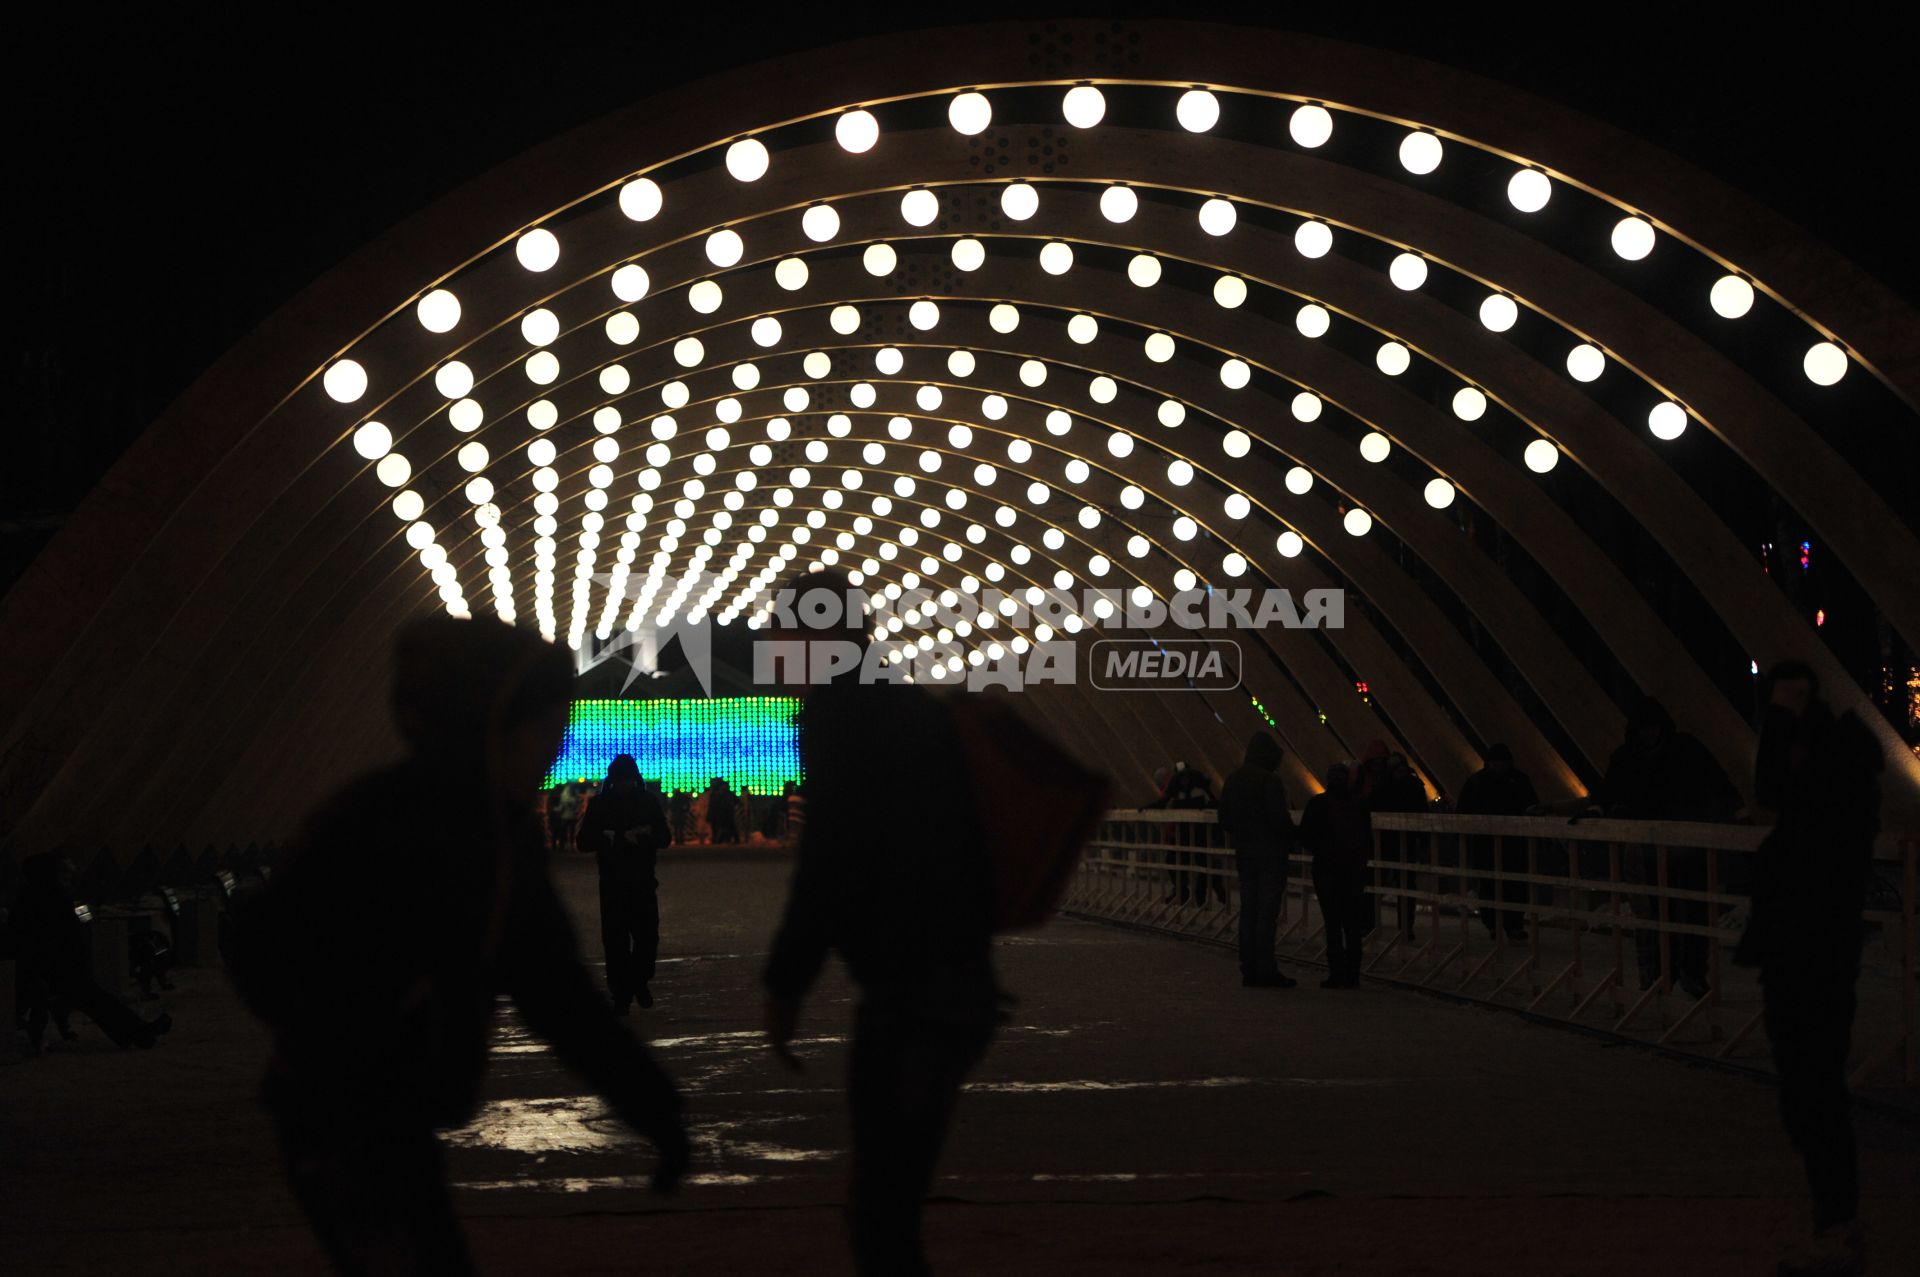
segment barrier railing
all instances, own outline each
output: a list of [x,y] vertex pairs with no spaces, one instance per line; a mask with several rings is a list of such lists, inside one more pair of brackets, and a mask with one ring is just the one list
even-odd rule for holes
[[[1729,961],[1744,924],[1753,854],[1768,831],[1760,826],[1541,817],[1494,817],[1375,813],[1369,891],[1375,925],[1367,940],[1364,970],[1369,975],[1722,1060],[1768,1067],[1756,975]],[[1081,862],[1063,907],[1072,914],[1232,944],[1237,934],[1238,894],[1233,855],[1211,811],[1116,810],[1108,813]],[[1885,836],[1877,843],[1855,1032],[1855,1085],[1894,1067],[1906,1085],[1917,1085],[1915,901],[1920,838]],[[1319,963],[1322,928],[1303,853],[1292,857],[1277,946],[1282,961]]]

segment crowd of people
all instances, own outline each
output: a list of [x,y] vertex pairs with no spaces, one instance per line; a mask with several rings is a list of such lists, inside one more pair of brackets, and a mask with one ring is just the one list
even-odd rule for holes
[[[473,1271],[451,1203],[436,1132],[468,1122],[477,1110],[496,1000],[503,995],[657,1152],[653,1187],[672,1192],[693,1158],[679,1088],[616,1016],[649,1005],[659,937],[656,858],[687,826],[623,754],[590,796],[536,801],[567,719],[572,673],[564,653],[519,630],[436,617],[407,628],[398,647],[392,709],[411,750],[403,761],[360,778],[317,810],[273,881],[236,916],[225,956],[242,999],[271,1029],[273,1051],[263,1090],[291,1185],[332,1263],[343,1273]],[[1005,1014],[991,949],[1000,921],[985,807],[966,787],[968,752],[953,715],[923,689],[853,678],[807,688],[799,745],[810,788],[792,885],[761,977],[767,1045],[790,1068],[804,1001],[830,953],[839,952],[859,993],[848,1077],[852,1165],[847,1212],[857,1272],[925,1273],[918,1221],[962,1086]],[[1789,661],[1769,675],[1755,778],[1756,800],[1778,817],[1757,855],[1750,921],[1734,960],[1758,968],[1784,1123],[1807,1169],[1819,1253],[1857,1258],[1859,1191],[1846,1070],[1883,758],[1866,726],[1824,704],[1808,667]],[[1305,850],[1326,930],[1327,989],[1355,989],[1374,908],[1375,813],[1445,810],[1404,756],[1375,741],[1355,761],[1333,764],[1295,822],[1277,738],[1257,731],[1220,788],[1185,762],[1162,770],[1155,807],[1216,813],[1239,882],[1239,968],[1247,987],[1293,988],[1275,960],[1276,927],[1295,850]],[[150,1046],[170,1023],[139,1017],[93,979],[66,862],[47,855],[28,862],[8,927],[21,971],[21,1014],[36,1034],[77,1009],[122,1045]],[[1741,800],[1709,754],[1650,699],[1638,707],[1599,787],[1574,812],[1653,820],[1729,819]],[[596,991],[548,872],[548,851],[556,839],[597,857],[607,993]],[[1530,892],[1507,839],[1468,838],[1464,857],[1481,881],[1477,911],[1489,933],[1524,939]],[[1458,796],[1458,813],[1506,817],[1547,811],[1506,747],[1494,744]],[[1171,890],[1192,906],[1220,897],[1204,841],[1168,858]],[[1417,833],[1400,834],[1382,861],[1386,888],[1449,869]],[[732,792],[717,779],[705,796],[712,838],[728,841]],[[1673,860],[1668,884],[1703,886],[1704,866]],[[1670,959],[1683,988],[1702,968],[1684,945]],[[915,856],[899,856],[891,831],[916,826]],[[848,588],[828,573],[806,588]],[[864,642],[858,620],[835,638]]]
[[[1859,1272],[1858,1180],[1847,1067],[1874,841],[1879,829],[1881,747],[1856,714],[1831,709],[1807,664],[1787,660],[1768,672],[1753,783],[1756,803],[1776,818],[1753,860],[1749,918],[1731,961],[1759,970],[1765,1029],[1779,1076],[1782,1121],[1803,1163],[1813,1205],[1813,1237],[1782,1265],[1782,1272]],[[1404,756],[1374,740],[1357,760],[1332,764],[1296,822],[1278,769],[1283,753],[1276,738],[1261,730],[1215,796],[1206,774],[1181,762],[1159,771],[1153,809],[1217,809],[1217,824],[1232,848],[1239,889],[1239,961],[1244,986],[1289,989],[1298,983],[1277,968],[1274,936],[1295,849],[1306,851],[1326,937],[1327,988],[1357,988],[1364,940],[1376,923],[1370,883],[1397,889],[1430,869],[1443,895],[1455,885],[1426,833],[1380,830],[1376,855],[1373,813],[1449,811],[1444,792],[1429,793]],[[1571,815],[1642,821],[1729,822],[1748,816],[1740,794],[1704,744],[1678,729],[1664,705],[1649,696],[1637,703],[1597,788],[1580,799],[1545,805],[1505,744],[1491,744],[1450,810],[1477,816]],[[1524,943],[1533,894],[1527,838],[1474,834],[1463,839],[1466,864],[1478,884],[1478,917],[1490,935]],[[1665,981],[1697,999],[1708,994],[1708,936],[1658,924],[1660,898],[1639,891],[1629,895],[1642,988]],[[1707,902],[1687,897],[1714,888],[1704,850],[1650,842],[1625,847],[1625,877],[1638,885],[1660,884],[1669,923],[1701,929],[1714,921]],[[1168,854],[1168,870],[1182,904],[1207,903],[1202,855],[1177,849]],[[1402,932],[1413,936],[1414,903],[1402,894],[1395,910]]]
[[[1728,822],[1745,815],[1739,793],[1701,742],[1677,729],[1663,704],[1646,697],[1629,718],[1626,735],[1591,795],[1546,805],[1506,744],[1491,744],[1453,802],[1437,785],[1430,791],[1405,755],[1374,739],[1356,759],[1330,764],[1296,823],[1278,770],[1282,749],[1270,732],[1255,732],[1241,766],[1228,776],[1217,797],[1208,774],[1183,762],[1159,770],[1150,809],[1217,810],[1217,825],[1232,848],[1241,904],[1242,978],[1250,986],[1290,987],[1293,982],[1276,968],[1270,944],[1292,857],[1304,851],[1325,926],[1329,988],[1357,985],[1361,947],[1376,924],[1370,887],[1383,888],[1402,935],[1414,940],[1419,875],[1432,873],[1438,895],[1458,889],[1461,861],[1480,903],[1475,912],[1489,935],[1524,944],[1533,895],[1527,838],[1469,834],[1457,845],[1424,832],[1373,831],[1375,813],[1440,813],[1502,817],[1555,814],[1645,820]],[[1706,995],[1706,937],[1653,926],[1656,899],[1636,892],[1629,905],[1647,925],[1634,929],[1642,985],[1665,979],[1695,997]],[[1212,889],[1225,904],[1225,879],[1205,868],[1211,858],[1179,846],[1168,853],[1169,900],[1204,906]],[[1686,892],[1708,888],[1705,853],[1676,846],[1665,850],[1666,885]],[[1637,884],[1657,881],[1660,854],[1652,845],[1627,849],[1626,876]],[[1709,920],[1704,901],[1671,900],[1669,920],[1687,926],[1704,926]],[[1176,833],[1170,825],[1167,836],[1200,848],[1213,836],[1206,828]]]
[[[792,816],[799,787],[788,781],[778,793],[755,794],[750,786],[742,785],[737,794],[723,777],[713,777],[706,788],[696,792],[679,789],[665,791],[657,779],[641,782],[663,809],[667,822],[662,835],[666,845],[728,845],[762,839],[773,842],[789,842],[798,827]],[[538,802],[550,850],[574,848],[579,824],[605,783],[600,781],[568,781],[542,792]]]
[[21,888],[5,915],[5,948],[16,960],[15,1024],[24,1029],[29,1053],[41,1051],[50,1024],[66,1042],[78,1038],[70,1019],[78,1011],[117,1046],[151,1049],[172,1027],[172,1017],[164,1013],[148,1019],[103,985],[95,969],[86,908],[75,899],[75,868],[68,857],[54,851],[30,857],[21,864]]

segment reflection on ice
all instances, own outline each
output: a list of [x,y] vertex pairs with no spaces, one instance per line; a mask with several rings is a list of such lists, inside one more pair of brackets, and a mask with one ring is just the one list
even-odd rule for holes
[[1083,1079],[1037,1082],[982,1082],[965,1084],[966,1091],[1002,1093],[1103,1092],[1151,1089],[1236,1087],[1253,1084],[1254,1080],[1242,1076],[1204,1079],[1106,1081],[1097,1079]]
[[[548,1098],[495,1100],[486,1103],[472,1123],[446,1134],[446,1142],[455,1147],[540,1155],[539,1160],[552,1153],[596,1153],[645,1150],[645,1142],[629,1131],[597,1096],[565,1096]],[[758,1116],[750,1119],[697,1123],[688,1132],[706,1160],[717,1164],[735,1160],[786,1162],[829,1161],[837,1155],[831,1150],[793,1147],[764,1139],[766,1127],[806,1121],[804,1114]]]
[[640,1138],[626,1130],[598,1096],[560,1096],[529,1099],[489,1100],[470,1124],[446,1133],[445,1141],[454,1147],[485,1148],[521,1153],[592,1152],[639,1147]]
[[[605,1190],[645,1192],[649,1187],[650,1179],[643,1175],[629,1176],[567,1177],[514,1179],[455,1183],[454,1188],[479,1191],[516,1191],[578,1193]],[[746,1186],[770,1182],[783,1177],[729,1173],[688,1174],[681,1183],[688,1185],[729,1186]]]

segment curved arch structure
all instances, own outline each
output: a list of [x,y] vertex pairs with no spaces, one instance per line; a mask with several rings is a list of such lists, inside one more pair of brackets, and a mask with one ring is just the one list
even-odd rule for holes
[[[977,612],[987,586],[1063,598],[1081,589],[1346,588],[1344,629],[1240,631],[1242,689],[1122,695],[1044,685],[1024,698],[1064,738],[1132,783],[1175,754],[1225,761],[1263,720],[1285,738],[1297,784],[1377,737],[1403,748],[1438,786],[1457,787],[1489,741],[1507,741],[1547,794],[1580,793],[1621,733],[1620,677],[1662,698],[1738,780],[1748,771],[1748,718],[1637,583],[1606,529],[1550,472],[1561,466],[1644,533],[1758,664],[1799,654],[1880,731],[1893,759],[1892,818],[1920,814],[1920,765],[1703,493],[1661,454],[1680,431],[1705,432],[1717,462],[1754,476],[1817,531],[1905,642],[1920,643],[1920,541],[1839,447],[1844,385],[1907,419],[1920,401],[1920,321],[1876,282],[1704,174],[1581,116],[1465,74],[1336,42],[1197,24],[999,24],[881,38],[789,58],[658,96],[541,147],[417,215],[310,287],[216,365],[140,439],[2,605],[0,828],[20,855],[61,842],[117,849],[276,838],[324,788],[393,748],[377,687],[392,629],[423,607],[500,616],[578,647],[671,613],[750,625],[790,567],[837,559],[874,592],[882,641],[921,678],[956,678],[968,661],[1015,660],[1035,638],[1098,639],[1112,618],[1078,610],[1059,627]],[[1544,601],[1490,551],[1489,527],[1526,553],[1619,668],[1591,669]],[[946,590],[966,625],[904,614],[895,588]]]

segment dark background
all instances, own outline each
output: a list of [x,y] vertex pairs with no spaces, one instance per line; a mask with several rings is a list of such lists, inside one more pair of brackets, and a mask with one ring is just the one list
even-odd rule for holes
[[[944,23],[953,10],[933,9],[925,21],[878,20],[855,9],[787,5],[770,16],[697,7],[698,21],[639,5],[594,10],[465,8],[438,14],[322,9],[128,16],[96,9],[14,27],[7,84],[14,174],[9,303],[19,328],[9,345],[6,444],[0,467],[0,589],[9,584],[136,434],[229,346],[319,274],[415,210],[540,141],[661,88],[774,55],[883,31]],[[1273,25],[1408,52],[1486,75],[1566,103],[1677,152],[1793,218],[1914,300],[1920,293],[1908,203],[1915,97],[1908,32],[1828,21],[1843,9],[1813,10],[1791,25],[1683,27],[1668,9],[1538,9],[1530,22],[1442,5],[1423,13],[1277,5],[1250,11],[1201,5],[1178,8],[1178,15]],[[970,18],[1005,16],[1005,11],[971,7]]]

